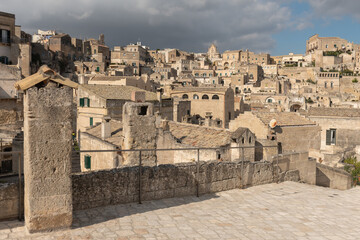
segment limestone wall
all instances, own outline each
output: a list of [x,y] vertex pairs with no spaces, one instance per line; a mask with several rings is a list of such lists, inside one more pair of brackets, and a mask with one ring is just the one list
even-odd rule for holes
[[277,164],[278,164],[279,167],[281,172],[284,172],[294,170],[298,170],[299,172],[300,180],[306,183],[315,185],[316,181],[316,161],[314,160],[309,160],[308,156],[308,152],[302,152],[300,153],[296,153],[280,154],[272,157],[272,161]]
[[350,189],[352,184],[352,179],[351,175],[344,171],[339,169],[334,168],[318,163],[316,165],[316,185],[326,187],[343,190]]
[[[109,205],[126,203],[139,201],[139,171],[138,167],[123,167],[118,169],[78,173],[72,175],[73,193],[73,206],[74,210],[86,209],[91,208]],[[275,182],[279,179],[280,181],[289,180],[299,180],[299,175],[297,170],[283,172],[276,175],[276,166],[269,162],[256,162],[258,163],[244,162],[243,166],[240,162],[223,162],[213,161],[211,162],[200,162],[199,173],[199,193],[203,194],[229,190],[243,186],[247,187]],[[160,165],[157,167],[143,167],[141,176],[142,186],[141,200],[150,200],[195,195],[197,190],[196,163],[182,163],[173,165]]]
[[[16,182],[14,183],[0,183],[0,210],[1,208],[0,215],[0,220],[14,219],[18,217],[19,211],[19,198],[18,183]],[[22,199],[24,199],[23,196],[24,191],[22,191]],[[23,200],[22,203],[22,209],[24,209],[23,206]]]

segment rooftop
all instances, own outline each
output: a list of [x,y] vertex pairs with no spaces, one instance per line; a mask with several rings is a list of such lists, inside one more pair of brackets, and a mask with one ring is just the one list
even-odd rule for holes
[[78,84],[74,82],[67,78],[62,77],[62,76],[54,71],[47,66],[45,65],[44,65],[39,68],[38,72],[15,83],[15,88],[19,90],[27,90],[27,89],[37,85],[38,84],[47,84],[48,80],[56,83],[62,85],[68,86],[72,88],[78,88]]
[[[140,78],[141,77],[125,76],[101,76],[101,75],[99,76],[97,75],[93,77],[90,81],[117,81],[125,79],[130,79],[139,80]],[[124,64],[123,66],[125,66]]]
[[335,108],[317,107],[311,107],[308,112],[307,115],[310,116],[323,116],[342,117],[360,117],[360,109],[358,108]]
[[[123,128],[122,122],[114,120],[112,120],[110,121],[111,131],[111,137],[105,139],[105,141],[115,145],[119,147],[122,142],[123,137],[122,134],[122,126]],[[98,125],[90,129],[85,133],[87,133],[91,135],[100,139],[102,138],[101,135],[101,124]]]
[[74,212],[73,229],[27,235],[23,222],[15,221],[0,222],[0,236],[4,239],[23,239],[27,238],[38,239],[171,239],[175,238],[190,239],[335,239],[359,239],[360,229],[355,226],[360,220],[360,209],[353,200],[360,198],[360,187],[344,191],[293,182],[285,182],[278,184],[274,183],[243,189],[239,189],[196,197],[186,197],[151,201],[140,204],[136,203],[110,206]]
[[240,128],[244,130],[241,133],[241,130],[234,132],[228,131],[230,130],[209,127],[199,126],[197,125],[180,123],[169,121],[169,125],[170,129],[169,129],[173,136],[180,140],[182,144],[185,144],[190,146],[203,147],[209,147],[209,148],[225,146],[231,143],[231,138],[244,132],[247,128]]
[[3,12],[0,11],[0,16],[8,17],[13,18],[15,18],[15,14]]
[[180,92],[211,92],[224,93],[230,88],[226,87],[219,87],[214,85],[213,87],[176,87],[173,89],[173,93]]
[[278,112],[258,111],[254,111],[254,114],[265,124],[269,124],[269,123],[272,119],[276,119],[277,123],[277,126],[287,126],[308,125],[315,125],[316,123],[308,119],[293,112]]
[[156,93],[151,92],[135,87],[131,86],[105,85],[79,85],[82,89],[87,90],[101,97],[106,99],[125,100],[130,100],[131,98],[131,93],[135,91],[138,91],[145,92],[145,97],[146,101],[158,101]]

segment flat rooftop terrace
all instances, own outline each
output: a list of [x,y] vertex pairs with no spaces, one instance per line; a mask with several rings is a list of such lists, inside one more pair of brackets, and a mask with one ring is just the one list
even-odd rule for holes
[[104,207],[74,212],[73,229],[46,233],[26,234],[23,222],[16,221],[0,222],[0,239],[157,239],[313,239],[359,239],[360,233],[360,187],[344,191],[291,182],[277,183],[252,187],[244,190],[239,189],[213,194],[204,195],[199,198],[193,197],[176,198],[145,202],[141,205],[136,203]]

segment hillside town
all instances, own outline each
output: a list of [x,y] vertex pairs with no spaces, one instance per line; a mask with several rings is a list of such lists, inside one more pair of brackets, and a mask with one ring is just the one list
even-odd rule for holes
[[[255,177],[240,178],[234,181],[234,186],[248,187],[266,183],[293,180],[335,189],[348,189],[360,182],[360,174],[351,172],[351,164],[356,165],[356,158],[360,159],[360,43],[350,42],[340,36],[310,36],[304,43],[305,53],[273,56],[268,53],[254,52],[250,49],[231,49],[220,53],[215,43],[211,44],[206,52],[188,52],[177,48],[153,49],[139,41],[122,46],[108,47],[104,33],[92,38],[80,39],[52,29],[40,29],[34,34],[25,33],[15,20],[15,14],[0,12],[0,137],[1,141],[0,176],[25,175],[25,207],[29,207],[29,212],[25,211],[26,226],[29,231],[43,230],[43,225],[61,222],[68,226],[71,222],[67,215],[60,221],[49,222],[41,218],[32,203],[43,196],[37,193],[26,196],[42,186],[35,185],[43,181],[42,171],[47,171],[39,159],[52,165],[51,174],[61,170],[65,166],[48,159],[55,155],[68,154],[70,160],[64,174],[52,180],[70,188],[72,205],[77,210],[103,206],[107,195],[103,193],[96,201],[84,200],[90,193],[81,192],[90,187],[84,181],[92,182],[107,171],[143,167],[146,176],[153,174],[153,168],[170,165],[183,166],[190,164],[216,164],[235,164],[240,172],[259,167],[259,179]],[[113,204],[133,202],[137,198],[147,200],[184,196],[195,191],[182,189],[180,193],[157,192],[148,185],[141,195],[141,184],[132,197],[122,196],[106,201]],[[232,189],[227,181],[226,186],[200,189],[197,176],[194,185],[198,192],[208,193]],[[21,208],[21,203],[19,209],[14,207],[0,213],[0,218],[16,217]],[[271,172],[271,180],[263,180],[261,174],[265,171]],[[166,172],[165,182],[171,181],[171,174]],[[223,168],[223,175],[230,174],[231,169]],[[64,183],[61,177],[66,174],[70,177]],[[68,142],[70,151],[63,150]],[[53,142],[59,147],[52,150]],[[132,170],[127,170],[129,178]],[[26,186],[29,182],[34,188]]]

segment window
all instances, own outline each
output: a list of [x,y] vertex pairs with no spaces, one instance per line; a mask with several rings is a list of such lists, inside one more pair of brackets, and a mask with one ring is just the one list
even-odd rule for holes
[[217,149],[216,154],[217,161],[218,160],[222,159],[221,158],[220,150],[219,152]]
[[0,30],[0,42],[5,43],[10,43],[10,31],[8,30]]
[[199,96],[195,94],[194,96],[193,94],[193,99],[199,99]]
[[78,99],[81,101],[79,103],[80,107],[86,107],[84,106],[89,107],[90,107],[90,99],[88,98],[82,98]]
[[205,95],[202,96],[202,99],[209,99],[209,96],[205,94]]
[[96,67],[96,72],[100,72],[100,67]]
[[94,54],[96,54],[96,49],[94,49]]
[[327,82],[325,82],[324,85],[325,88],[327,88]]
[[337,48],[337,46],[338,45],[334,44],[334,47]]
[[185,93],[182,97],[182,99],[188,99],[188,95],[186,94]]
[[325,47],[328,48],[328,47],[327,43]]
[[91,156],[87,155],[85,156],[84,157],[84,163],[85,169],[91,169]]
[[142,106],[138,108],[138,115],[142,115],[143,116],[147,114],[148,106]]
[[333,87],[333,82],[330,83],[331,87],[332,89]]
[[214,100],[219,100],[219,96],[217,95],[213,95],[212,98]]
[[252,143],[252,139],[253,138],[249,137],[249,143]]
[[206,73],[203,73],[203,77],[206,77]]
[[199,75],[199,73],[195,73],[195,77],[198,77]]
[[90,126],[93,126],[93,117],[90,117]]
[[0,56],[0,63],[7,64],[9,63],[8,57],[4,56]]
[[328,129],[330,130],[326,130],[326,145],[335,145],[336,143],[336,129]]

